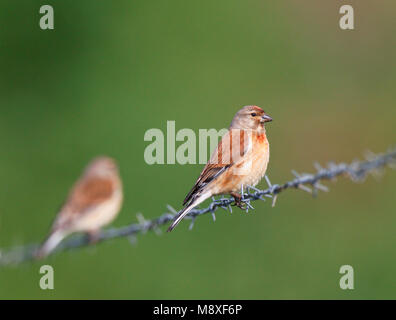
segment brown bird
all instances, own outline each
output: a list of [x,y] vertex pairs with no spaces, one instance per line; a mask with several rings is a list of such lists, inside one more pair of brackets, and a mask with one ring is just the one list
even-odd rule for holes
[[185,207],[180,211],[168,230],[168,232],[173,230],[182,219],[195,207],[210,197],[215,195],[224,194],[229,194],[233,196],[237,206],[242,207],[241,202],[241,194],[237,193],[245,186],[255,186],[265,174],[269,160],[269,145],[266,135],[264,124],[273,120],[259,106],[246,106],[237,112],[232,121],[228,131],[223,137],[193,187],[184,200],[183,204]]
[[87,232],[92,242],[96,240],[101,228],[111,222],[117,215],[121,207],[123,198],[122,187],[122,183],[118,171],[117,165],[113,159],[106,157],[97,157],[87,166],[82,175],[73,187],[65,203],[58,214],[52,226],[50,234],[36,254],[37,258],[41,258],[46,256],[66,237],[72,233],[77,232]]

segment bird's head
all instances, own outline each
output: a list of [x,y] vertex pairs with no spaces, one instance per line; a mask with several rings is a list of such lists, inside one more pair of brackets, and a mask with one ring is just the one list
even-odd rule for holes
[[118,173],[118,168],[117,164],[114,159],[105,156],[101,156],[95,158],[90,162],[85,171],[86,174],[101,176],[106,176],[113,175]]
[[264,112],[264,110],[257,106],[250,105],[244,107],[237,112],[234,117],[231,123],[230,129],[251,130],[259,130],[259,131],[264,129],[264,123],[272,121],[272,118]]

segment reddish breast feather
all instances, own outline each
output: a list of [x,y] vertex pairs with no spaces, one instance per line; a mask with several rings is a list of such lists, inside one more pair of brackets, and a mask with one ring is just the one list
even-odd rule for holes
[[257,134],[255,135],[256,141],[256,142],[262,144],[260,143],[265,143],[267,141],[266,134],[264,133],[260,133],[262,134]]

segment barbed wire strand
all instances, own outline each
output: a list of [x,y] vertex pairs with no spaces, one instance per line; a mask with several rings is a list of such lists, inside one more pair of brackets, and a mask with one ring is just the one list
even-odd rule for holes
[[[383,154],[375,154],[371,152],[366,152],[366,161],[354,161],[348,164],[331,162],[324,168],[317,163],[313,163],[317,173],[312,174],[308,173],[299,173],[293,170],[292,171],[295,178],[283,184],[272,184],[266,175],[265,178],[268,185],[268,189],[262,190],[249,186],[243,188],[241,201],[244,205],[244,210],[248,211],[254,209],[251,203],[253,201],[271,199],[274,207],[279,194],[288,189],[299,189],[310,193],[315,197],[319,191],[328,191],[328,188],[320,182],[324,180],[332,180],[339,176],[346,176],[355,182],[362,181],[370,173],[377,177],[386,166],[396,169],[396,147]],[[103,230],[99,236],[98,241],[94,244],[118,238],[128,237],[132,243],[135,243],[137,234],[143,234],[149,231],[153,231],[159,235],[161,232],[160,227],[167,224],[173,220],[177,214],[177,210],[167,204],[167,212],[154,219],[146,220],[141,213],[137,214],[137,218],[138,222],[122,227]],[[35,254],[40,244],[29,244],[22,246],[18,246],[6,251],[0,250],[0,265],[18,265],[24,262],[35,260]],[[221,197],[219,200],[212,197],[212,201],[206,208],[196,208],[190,211],[186,218],[191,220],[189,227],[190,231],[193,228],[196,218],[207,213],[211,213],[214,221],[216,220],[215,212],[220,208],[232,213],[232,206],[235,202],[233,197]],[[80,248],[85,246],[92,245],[88,237],[80,234],[72,236],[62,242],[52,253],[53,254],[68,250]]]

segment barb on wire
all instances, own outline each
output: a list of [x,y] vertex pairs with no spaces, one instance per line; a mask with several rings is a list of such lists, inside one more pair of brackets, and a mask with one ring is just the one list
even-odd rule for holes
[[[269,188],[262,190],[258,189],[252,186],[244,186],[241,202],[242,201],[245,205],[246,212],[254,208],[251,204],[252,201],[260,200],[264,201],[269,198],[272,198],[272,207],[276,202],[278,194],[288,189],[300,189],[316,196],[318,191],[323,191],[327,192],[329,189],[320,182],[324,180],[332,180],[339,176],[345,176],[349,178],[354,182],[361,181],[370,173],[376,175],[386,166],[396,169],[396,149],[391,150],[383,154],[376,155],[372,153],[367,153],[365,161],[354,161],[350,164],[342,163],[336,164],[331,162],[324,168],[315,162],[316,173],[299,173],[292,171],[295,178],[283,184],[272,184],[266,175],[265,178]],[[173,220],[178,213],[172,206],[167,205],[168,212],[165,213],[156,218],[149,220],[145,219],[141,213],[137,215],[138,222],[122,227],[103,230],[99,237],[98,242],[101,242],[116,238],[127,237],[134,243],[138,234],[143,234],[149,231],[160,233],[159,227],[167,224]],[[35,253],[39,246],[38,244],[30,244],[22,246],[15,247],[7,251],[0,250],[0,265],[17,265],[23,262],[30,261],[35,259]],[[196,218],[207,213],[211,213],[214,221],[216,220],[215,212],[220,208],[232,213],[232,206],[236,203],[233,197],[222,197],[218,199],[212,198],[212,202],[206,208],[196,208],[190,211],[186,218],[191,219],[189,230],[193,228]],[[83,235],[75,235],[63,241],[52,253],[75,249],[90,245],[89,238]]]

